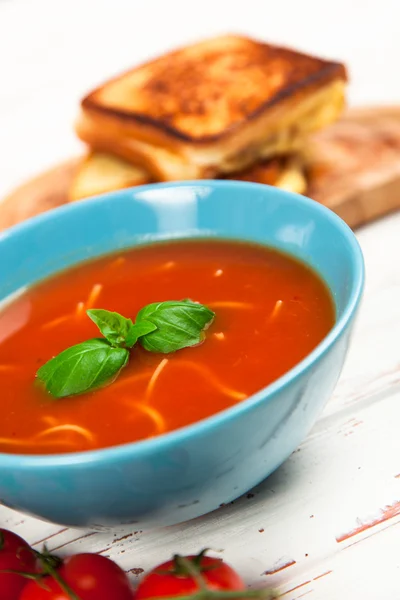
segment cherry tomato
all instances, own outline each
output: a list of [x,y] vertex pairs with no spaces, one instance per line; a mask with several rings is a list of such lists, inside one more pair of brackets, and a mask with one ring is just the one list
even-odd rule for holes
[[12,532],[0,528],[0,600],[18,600],[23,589],[28,583],[29,580],[20,575],[12,573],[8,573],[5,571],[19,571],[29,573],[35,573],[36,559],[27,542]]
[[190,565],[199,573],[209,589],[223,591],[221,590],[239,591],[245,589],[245,584],[239,575],[228,565],[219,559],[206,556],[202,553],[197,556],[186,556],[182,562],[182,557],[177,556],[173,559],[160,565],[147,574],[140,583],[135,595],[136,600],[141,600],[166,596],[183,595],[188,595],[199,591],[199,586],[194,576],[190,574],[190,570],[186,568],[185,561],[190,561]]
[[12,532],[5,529],[0,529],[0,551],[5,552],[16,552],[22,548],[30,548],[29,544],[22,538],[16,534]]
[[[100,555],[85,553],[66,558],[63,564],[56,572],[69,589],[81,600],[132,600],[133,594],[128,578],[122,569],[112,561]],[[74,597],[50,575],[49,575],[38,581],[30,581],[21,593],[20,600],[70,600]]]

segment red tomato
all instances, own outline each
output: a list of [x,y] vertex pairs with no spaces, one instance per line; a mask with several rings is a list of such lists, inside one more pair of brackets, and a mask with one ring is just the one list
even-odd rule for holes
[[[140,583],[135,595],[136,600],[141,600],[166,596],[183,595],[187,595],[199,591],[198,583],[195,579],[188,571],[182,563],[181,557],[176,557],[172,560],[164,563],[160,565],[147,574]],[[242,579],[231,567],[224,563],[219,559],[202,555],[183,557],[190,562],[193,569],[194,568],[199,572],[209,589],[216,590],[222,590],[239,591],[245,589],[245,585]]]
[[29,544],[26,541],[16,534],[12,532],[5,529],[0,529],[0,551],[9,552],[16,552],[22,548],[30,548]]
[[0,600],[18,600],[21,592],[28,583],[29,580],[20,575],[4,572],[9,570],[14,571],[20,571],[28,573],[35,573],[36,559],[27,542],[12,532],[0,528]]
[[[61,567],[57,570],[58,574],[71,591],[81,600],[132,600],[133,594],[128,578],[122,569],[112,561],[99,555],[86,553],[72,556],[66,559]],[[50,574],[49,575],[39,581],[30,581],[21,594],[20,600],[70,600],[74,597],[64,589],[60,585]]]

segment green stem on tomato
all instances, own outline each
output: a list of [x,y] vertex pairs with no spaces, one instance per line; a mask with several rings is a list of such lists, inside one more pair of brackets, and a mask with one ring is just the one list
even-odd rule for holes
[[38,581],[41,579],[43,579],[44,575],[39,573],[30,573],[22,571],[11,569],[1,569],[0,574],[6,573],[11,574],[19,575],[27,579]]
[[257,598],[261,600],[274,600],[279,596],[272,590],[266,590],[262,589],[256,590],[248,590],[228,591],[222,590],[220,591],[211,589],[207,587],[196,592],[191,594],[173,596],[153,597],[148,600],[236,600],[240,599],[244,600],[248,598]]
[[48,573],[59,585],[62,590],[66,593],[67,593],[70,598],[70,600],[81,600],[81,598],[76,594],[75,593],[55,570],[51,569]]
[[45,564],[46,568],[51,567],[54,569],[57,569],[62,566],[63,562],[62,559],[57,556],[51,554],[48,550],[46,545],[43,546],[43,551],[41,552],[31,549],[34,555],[39,561],[42,565]]
[[70,600],[82,600],[70,587],[58,573],[57,569],[62,563],[61,559],[50,554],[45,547],[44,553],[41,553],[33,549],[30,550],[39,561],[44,571],[40,573],[31,573],[15,570],[2,570],[1,573],[7,573],[20,575],[27,579],[34,580],[44,589],[48,590],[45,584],[44,580],[46,576],[53,578],[59,585],[63,592],[69,595]]
[[204,550],[195,557],[187,557],[176,554],[173,558],[173,562],[176,574],[183,574],[190,577],[197,583],[198,591],[191,594],[174,596],[165,596],[161,598],[151,598],[148,600],[243,600],[253,598],[261,600],[272,600],[277,597],[275,593],[270,590],[215,590],[210,588],[202,573],[204,568],[201,562],[207,550]]
[[69,595],[70,600],[82,600],[70,587],[64,580],[57,571],[56,567],[54,565],[54,557],[46,552],[42,554],[38,552],[34,551],[42,566],[45,574],[53,578],[59,585],[63,592]]
[[183,568],[196,582],[198,586],[200,591],[207,591],[208,589],[207,584],[201,572],[201,568],[197,567],[191,560],[179,555],[175,555],[173,559],[178,568]]

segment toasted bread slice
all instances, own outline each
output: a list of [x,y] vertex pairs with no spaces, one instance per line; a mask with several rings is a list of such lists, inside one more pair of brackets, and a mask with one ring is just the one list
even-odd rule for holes
[[[68,195],[69,201],[74,201],[114,190],[126,188],[151,182],[150,176],[142,169],[110,154],[104,153],[91,152],[88,156],[84,158],[79,166],[71,184]],[[260,163],[242,172],[229,175],[228,178],[234,180],[241,180],[271,185],[299,193],[305,193],[307,182],[304,172],[302,159],[295,157],[281,157]]]
[[110,151],[132,162],[146,167],[156,179],[167,180],[210,177],[243,169],[260,159],[291,153],[299,147],[306,135],[335,121],[343,109],[346,72],[343,65],[239,36],[222,36],[183,48],[141,66],[103,85],[84,98],[77,128],[78,135],[93,147]]
[[78,200],[99,194],[129,187],[150,183],[151,179],[148,173],[139,167],[131,164],[109,153],[91,152],[82,162],[79,166],[76,174],[69,189],[68,200],[73,201]]

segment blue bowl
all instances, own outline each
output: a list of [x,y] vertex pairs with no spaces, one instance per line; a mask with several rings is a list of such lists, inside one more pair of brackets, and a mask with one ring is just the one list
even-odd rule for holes
[[283,376],[242,403],[195,424],[152,439],[101,450],[62,455],[35,456],[0,454],[0,503],[56,523],[100,529],[123,524],[133,524],[139,528],[175,524],[207,513],[243,494],[264,479],[289,457],[309,431],[332,392],[340,374],[348,346],[353,322],[362,293],[364,273],[362,254],[352,231],[332,212],[312,200],[267,186],[242,182],[199,181],[145,186],[104,195],[92,200],[69,205],[37,217],[0,234],[0,298],[78,262],[123,248],[168,238],[207,237],[230,238],[267,244],[296,256],[319,272],[330,288],[336,304],[337,322],[333,329],[311,354]]

